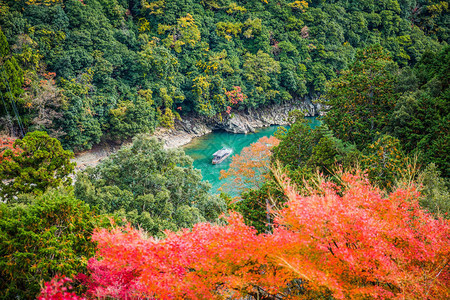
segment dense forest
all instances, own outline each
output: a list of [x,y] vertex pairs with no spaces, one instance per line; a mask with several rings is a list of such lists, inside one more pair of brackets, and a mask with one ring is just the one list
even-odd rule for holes
[[[282,1],[262,0],[242,1],[220,0],[0,0],[0,253],[0,299],[384,299],[450,299],[450,125],[449,121],[450,89],[449,5],[445,0],[334,0]],[[321,125],[311,130],[300,110],[289,114],[289,129],[280,128],[273,137],[262,139],[233,156],[229,169],[221,172],[221,178],[231,178],[215,196],[192,161],[181,149],[167,150],[151,133],[158,127],[174,128],[177,119],[194,115],[217,123],[234,116],[232,112],[310,100],[322,108]],[[133,141],[94,167],[74,174],[73,152],[86,150],[101,142]]]
[[[1,128],[16,135],[35,130],[45,130],[61,140],[64,146],[74,150],[88,149],[102,140],[122,140],[141,132],[151,131],[157,126],[173,126],[174,119],[184,114],[196,113],[211,118],[225,117],[233,109],[243,109],[307,97],[314,98],[323,93],[327,80],[335,78],[354,58],[356,49],[378,43],[387,50],[394,61],[401,67],[414,65],[426,51],[437,52],[448,40],[448,3],[428,0],[338,1],[254,1],[234,2],[230,0],[210,1],[190,1],[44,0],[14,1],[2,0],[0,6],[0,21],[2,46],[1,61],[4,76],[0,88],[5,104],[2,108]],[[239,89],[241,97],[234,97]]]

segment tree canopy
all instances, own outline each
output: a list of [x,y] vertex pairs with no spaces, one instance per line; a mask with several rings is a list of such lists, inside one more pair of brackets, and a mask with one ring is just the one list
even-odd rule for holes
[[[4,200],[11,199],[18,194],[23,193],[28,193],[41,194],[51,187],[57,187],[60,185],[71,185],[71,178],[67,176],[73,172],[75,164],[69,160],[73,157],[73,153],[62,148],[61,144],[57,139],[49,137],[45,132],[36,131],[30,132],[22,139],[17,139],[13,145],[13,149],[6,149],[2,155],[3,160],[0,165],[0,197]],[[13,151],[15,147],[19,151]]]
[[363,174],[340,173],[344,189],[322,178],[318,186],[311,186],[311,196],[300,196],[289,184],[284,187],[288,198],[286,207],[278,211],[276,219],[277,226],[272,234],[258,236],[254,229],[245,225],[239,215],[233,214],[227,219],[228,224],[220,226],[204,223],[195,225],[193,229],[170,234],[163,240],[147,239],[140,231],[128,227],[111,230],[98,230],[93,237],[98,243],[98,259],[90,259],[89,264],[91,275],[85,282],[89,286],[87,296],[124,298],[131,294],[143,297],[220,299],[224,297],[238,298],[246,296],[263,297],[292,297],[330,295],[337,299],[364,297],[423,299],[441,299],[449,294],[448,281],[449,229],[448,220],[436,219],[418,206],[418,194],[414,187],[407,189],[397,189],[385,197],[382,191],[372,186]]
[[[399,66],[415,65],[426,51],[436,52],[448,42],[448,6],[439,1],[301,1],[232,1],[228,0],[186,1],[87,0],[49,1],[23,1],[3,0],[0,14],[1,68],[4,78],[0,80],[0,92],[7,102],[0,121],[2,129],[17,132],[20,126],[27,130],[45,130],[60,138],[64,145],[78,151],[89,148],[103,140],[124,140],[138,133],[151,131],[157,126],[172,127],[179,116],[195,113],[218,120],[229,115],[231,107],[238,110],[288,101],[298,101],[306,97],[315,98],[326,91],[326,82],[335,78],[349,66],[361,49],[379,43]],[[380,111],[374,106],[358,111],[357,126],[368,120],[376,130],[382,119],[369,120],[366,112],[373,110],[377,115],[391,106],[386,102]],[[351,65],[354,71],[346,74],[357,81],[356,71],[370,71],[374,66],[366,66],[367,58]],[[373,92],[388,92],[384,100],[389,100],[390,86],[381,84],[382,77],[377,77],[365,84],[375,84]],[[235,88],[240,87],[244,101],[230,105],[227,93]],[[366,136],[365,128],[359,128],[354,134]],[[46,83],[49,72],[55,75],[51,84]],[[362,99],[371,100],[371,92],[367,90]],[[12,93],[4,88],[9,85]]]
[[97,166],[78,175],[75,185],[75,195],[80,199],[93,206],[98,207],[101,212],[114,214],[118,216],[124,217],[136,227],[141,227],[153,235],[161,235],[165,229],[176,230],[180,228],[189,227],[196,223],[204,221],[214,221],[225,207],[220,199],[208,193],[210,186],[207,182],[202,182],[202,177],[199,171],[193,168],[192,159],[179,149],[169,150],[164,149],[162,143],[153,138],[140,135],[135,138],[132,145],[123,148],[103,161]]
[[[449,280],[450,234],[449,83],[449,3],[439,0],[322,1],[139,0],[0,0],[0,298],[77,299],[109,298],[208,299],[450,299]],[[294,111],[288,116],[289,128],[278,130],[274,137],[262,139],[236,155],[223,177],[232,177],[227,188],[241,197],[213,196],[190,158],[180,149],[167,150],[151,134],[157,125],[174,129],[180,119],[187,117],[214,125],[231,119],[237,111],[253,113],[273,104],[315,106],[321,125],[311,129],[304,120],[304,112]],[[132,142],[95,166],[77,174],[74,187],[68,175],[74,170],[73,153],[91,148],[98,143],[127,143],[134,137]]]
[[34,299],[39,292],[42,281],[48,281],[59,273],[68,276],[74,276],[86,270],[87,261],[94,253],[96,246],[91,240],[93,229],[103,224],[95,212],[88,205],[74,197],[73,193],[62,190],[52,190],[37,198],[27,205],[21,203],[12,205],[0,203],[0,275],[2,279],[0,283],[0,297],[5,299],[20,297],[26,299]]

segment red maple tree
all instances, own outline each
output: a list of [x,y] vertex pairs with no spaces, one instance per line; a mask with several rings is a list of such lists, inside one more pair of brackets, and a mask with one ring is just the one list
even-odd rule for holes
[[4,136],[0,136],[0,163],[5,159],[4,156],[5,151],[9,149],[14,153],[17,154],[21,152],[21,149],[17,148],[14,146],[15,138]]
[[302,278],[307,279],[317,290],[324,289],[331,290],[336,298],[375,297],[387,299],[442,299],[450,296],[449,286],[450,228],[448,220],[436,219],[421,208],[418,202],[419,194],[414,187],[407,189],[397,189],[385,198],[383,191],[371,185],[366,176],[357,172],[355,176],[348,173],[341,174],[342,188],[325,181],[311,191],[312,196],[304,197],[299,195],[287,184],[286,190],[289,200],[285,209],[278,212],[276,220],[279,226],[272,236],[280,247],[277,255],[281,264],[294,271]]
[[241,192],[250,188],[259,188],[264,181],[269,178],[271,149],[279,144],[280,141],[273,136],[270,137],[262,137],[257,142],[253,143],[249,146],[242,149],[241,153],[233,156],[228,170],[220,170],[220,179],[232,178],[231,182],[225,183],[222,187],[223,190],[231,189],[240,191]]
[[166,238],[161,240],[146,237],[144,233],[130,227],[97,230],[92,239],[98,243],[97,259],[90,259],[89,264],[90,273],[85,281],[88,286],[88,296],[102,298],[215,299],[232,298],[238,299],[246,295],[272,297],[276,295],[286,297],[292,290],[292,282],[301,280],[309,290],[318,293],[331,293],[336,299],[357,298],[408,299],[444,299],[450,296],[449,286],[450,228],[449,221],[429,215],[418,204],[418,193],[415,188],[397,189],[389,195],[369,183],[365,174],[340,173],[341,182],[339,186],[319,177],[317,186],[311,188],[308,196],[299,195],[289,184],[289,180],[283,180],[288,200],[286,207],[276,212],[277,225],[272,234],[257,234],[254,229],[245,225],[240,215],[232,212],[226,220],[228,225],[198,224],[191,230],[187,229],[177,233],[168,232]]
[[248,97],[242,92],[242,88],[239,86],[233,86],[233,90],[229,91],[226,91],[225,94],[227,97],[229,101],[229,106],[228,104],[226,112],[229,114],[231,113],[232,106],[244,101]]

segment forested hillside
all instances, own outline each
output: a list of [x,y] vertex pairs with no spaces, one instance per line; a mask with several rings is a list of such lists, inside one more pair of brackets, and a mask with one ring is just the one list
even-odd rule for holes
[[[445,0],[311,0],[307,1],[157,0],[0,0],[0,295],[1,299],[439,299],[450,299],[450,87],[449,6]],[[215,123],[233,116],[233,112],[290,101],[296,103],[310,99],[321,107],[320,126],[311,129],[302,111],[293,110],[288,116],[289,130],[281,126],[271,138],[263,138],[233,156],[229,169],[221,171],[221,178],[227,179],[220,195],[213,195],[189,156],[180,149],[167,150],[151,133],[157,126],[173,128],[176,118],[199,116]],[[73,152],[85,150],[100,142],[121,142],[132,138],[132,142],[96,165],[74,174]]]
[[88,149],[101,140],[122,140],[138,133],[151,131],[156,126],[173,126],[174,118],[194,112],[207,117],[221,119],[235,109],[260,106],[308,97],[314,98],[324,92],[325,82],[335,77],[353,60],[356,49],[378,43],[384,47],[399,66],[414,65],[426,50],[434,52],[440,50],[440,44],[448,41],[448,3],[428,0],[336,1],[233,1],[229,0],[205,1],[32,0],[24,1],[2,0],[0,4],[1,52],[2,77],[0,88],[4,102],[1,113],[1,130],[17,135],[30,130],[44,130],[59,138],[65,146],[75,150]]

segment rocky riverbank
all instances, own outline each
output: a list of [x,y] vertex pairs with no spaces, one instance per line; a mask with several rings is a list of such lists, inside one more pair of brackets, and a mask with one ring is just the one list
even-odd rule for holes
[[[318,116],[320,113],[320,107],[308,99],[298,104],[289,103],[274,105],[267,107],[255,109],[249,109],[241,111],[233,111],[231,115],[224,118],[220,121],[197,116],[183,118],[181,121],[177,121],[175,125],[175,129],[157,128],[152,135],[163,141],[166,148],[176,148],[188,144],[193,139],[204,135],[216,130],[224,130],[231,133],[244,134],[253,132],[258,128],[274,125],[287,125],[287,117],[290,111],[297,109],[303,109],[305,112],[305,116]],[[90,150],[82,152],[77,154],[74,160],[77,164],[76,170],[82,170],[89,166],[96,166],[100,161],[116,151],[123,145],[101,144],[95,146]]]
[[164,141],[167,148],[172,148],[182,146],[190,142],[193,138],[205,135],[215,130],[223,130],[231,133],[244,134],[254,132],[259,128],[275,125],[288,125],[287,118],[290,111],[297,109],[301,109],[305,111],[305,116],[318,116],[320,113],[320,106],[313,104],[310,100],[306,100],[299,104],[288,103],[275,105],[267,107],[255,109],[249,109],[241,111],[233,111],[231,115],[224,117],[221,121],[197,116],[185,118],[176,122],[176,126],[174,130],[160,129],[155,132],[155,136]]

